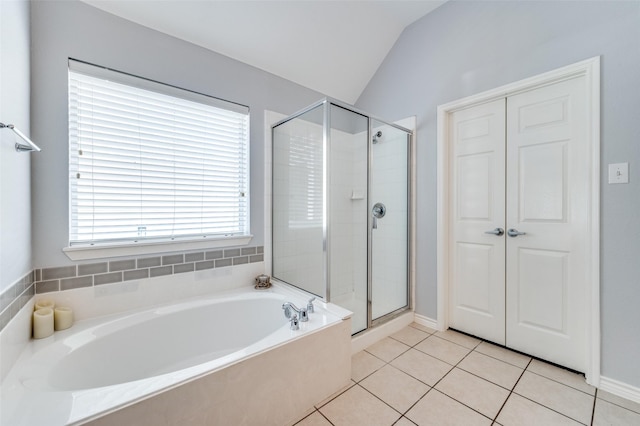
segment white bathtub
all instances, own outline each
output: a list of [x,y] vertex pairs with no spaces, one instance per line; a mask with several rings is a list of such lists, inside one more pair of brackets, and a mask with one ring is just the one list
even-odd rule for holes
[[[53,337],[31,342],[2,384],[2,424],[16,425],[117,424],[285,424],[302,416],[304,411],[348,383],[350,374],[349,312],[317,303],[316,310],[298,331],[291,331],[281,307],[285,300],[304,307],[304,296],[281,286],[265,291],[242,289],[138,312],[78,321],[71,329],[55,333]],[[282,394],[295,394],[289,404],[282,402]]]

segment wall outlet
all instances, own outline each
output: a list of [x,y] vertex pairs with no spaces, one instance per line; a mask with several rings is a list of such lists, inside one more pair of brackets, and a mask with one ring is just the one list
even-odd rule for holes
[[617,163],[615,164],[609,164],[608,175],[608,184],[615,184],[628,183],[629,181],[628,163]]

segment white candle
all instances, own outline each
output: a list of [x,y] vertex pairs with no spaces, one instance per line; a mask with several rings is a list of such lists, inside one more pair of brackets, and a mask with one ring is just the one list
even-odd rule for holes
[[46,299],[42,299],[35,302],[34,310],[37,310],[43,308],[47,308],[54,309],[55,307],[55,301]]
[[52,308],[42,308],[37,310],[33,314],[33,338],[38,339],[48,337],[52,335],[54,331],[54,316]]
[[56,307],[54,310],[54,327],[55,331],[62,330],[69,328],[73,324],[73,312],[71,308],[67,307]]

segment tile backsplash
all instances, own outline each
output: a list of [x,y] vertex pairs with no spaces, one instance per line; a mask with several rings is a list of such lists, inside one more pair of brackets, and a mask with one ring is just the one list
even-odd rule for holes
[[250,247],[225,249],[143,257],[91,263],[34,269],[7,289],[0,297],[0,329],[1,331],[26,303],[36,294],[54,292],[121,282],[232,266],[264,261],[264,246]]
[[35,287],[34,283],[35,279],[35,271],[31,271],[8,288],[0,295],[0,332],[9,322],[27,303],[35,294]]

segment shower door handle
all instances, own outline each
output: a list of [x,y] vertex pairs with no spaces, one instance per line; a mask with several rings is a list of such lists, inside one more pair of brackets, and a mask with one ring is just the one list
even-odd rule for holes
[[372,221],[372,229],[377,229],[377,217],[375,216],[373,216]]

